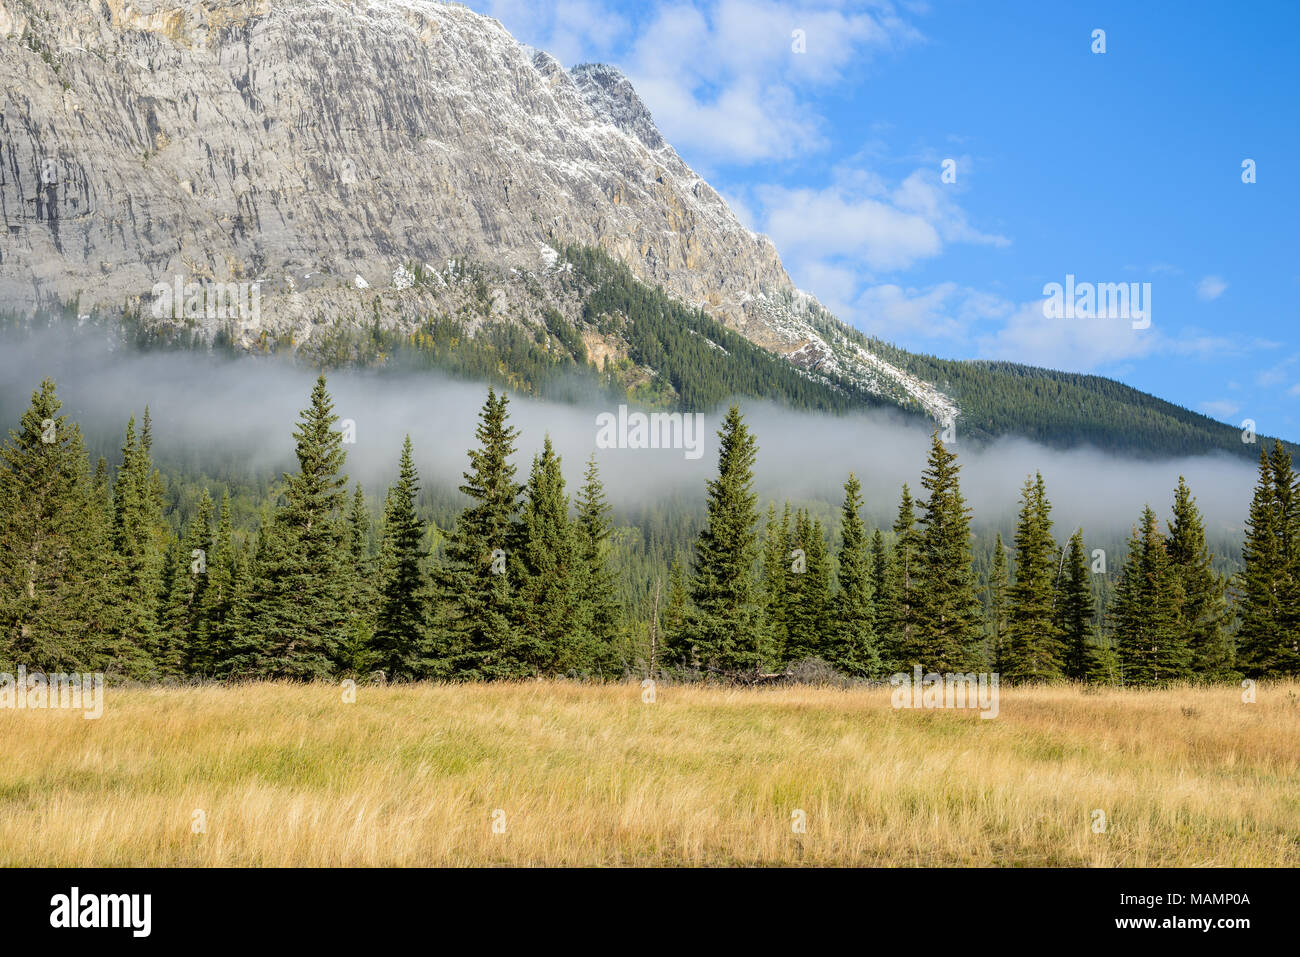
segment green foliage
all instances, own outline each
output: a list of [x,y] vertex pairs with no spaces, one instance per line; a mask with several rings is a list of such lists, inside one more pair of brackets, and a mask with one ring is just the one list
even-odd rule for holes
[[696,542],[691,589],[692,607],[687,611],[683,637],[677,647],[689,647],[689,657],[711,671],[734,674],[757,674],[761,668],[761,617],[753,574],[756,554],[757,497],[752,489],[757,446],[737,407],[732,405],[720,430],[719,475],[707,483],[707,524]]
[[919,664],[927,671],[974,671],[984,667],[982,647],[983,631],[970,545],[970,512],[959,489],[956,457],[935,432],[921,486],[930,494],[922,504],[917,567],[918,586],[916,590],[917,624],[910,667]]
[[1032,682],[1057,680],[1065,675],[1064,648],[1060,637],[1059,620],[1054,607],[1060,570],[1059,551],[1051,535],[1050,503],[1047,498],[1042,476],[1040,472],[1032,479],[1026,479],[1021,496],[1022,503],[1014,539],[1015,559],[1015,580],[1011,587],[1004,666],[1007,677],[1013,681]]
[[[386,672],[389,681],[422,676],[427,672],[428,606],[423,565],[425,528],[416,513],[415,502],[419,487],[419,479],[412,457],[412,445],[408,434],[404,440],[399,462],[398,482],[390,488],[385,503],[379,562],[379,588],[376,625],[372,644],[376,666]],[[363,531],[355,500],[348,532],[348,557],[357,574],[363,558],[357,545]]]

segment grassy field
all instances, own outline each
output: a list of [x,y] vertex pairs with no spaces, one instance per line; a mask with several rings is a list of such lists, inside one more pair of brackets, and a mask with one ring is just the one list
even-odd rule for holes
[[[1149,865],[1300,865],[1300,685],[1262,685],[1252,705],[1234,688],[1086,693],[1076,688],[1003,689],[999,717],[982,721],[975,712],[893,710],[886,690],[659,688],[655,703],[643,703],[637,686],[524,685],[360,687],[349,704],[336,686],[263,684],[229,687],[107,690],[103,718],[86,721],[78,711],[0,711],[0,863],[12,865]],[[1095,811],[1104,812],[1106,831],[1094,833]],[[807,830],[795,833],[796,811],[802,811]]]

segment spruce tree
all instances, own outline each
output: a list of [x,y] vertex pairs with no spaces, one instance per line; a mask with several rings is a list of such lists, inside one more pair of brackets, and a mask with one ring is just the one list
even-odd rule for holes
[[919,552],[920,544],[912,497],[908,485],[904,482],[897,516],[892,527],[894,540],[886,583],[886,599],[883,604],[885,624],[882,643],[887,669],[892,671],[909,670],[923,657],[919,643],[919,597],[917,593],[920,583]]
[[136,675],[145,676],[138,670],[147,666],[149,676],[157,673],[160,655],[164,657],[159,622],[160,599],[163,585],[164,557],[159,538],[162,521],[159,481],[150,456],[149,445],[137,437],[133,415],[128,423],[122,451],[122,462],[114,483],[112,542],[114,557],[113,607],[112,628],[114,644],[119,647],[140,649]]
[[[427,594],[423,567],[425,527],[416,513],[416,499],[419,489],[418,473],[413,462],[409,433],[404,440],[399,461],[398,481],[389,489],[384,510],[379,567],[378,611],[373,641],[377,667],[384,671],[390,681],[419,677],[429,671],[427,640]],[[353,543],[360,531],[353,526],[351,536]],[[353,550],[347,558],[352,562],[358,561]]]
[[591,667],[607,672],[612,668],[616,643],[622,631],[622,614],[618,599],[616,582],[609,565],[612,528],[610,515],[612,510],[605,497],[594,454],[588,461],[576,502],[575,531],[580,569],[579,601],[582,609],[583,627],[591,641]]
[[379,590],[377,560],[371,550],[371,520],[363,487],[356,482],[343,529],[343,560],[347,582],[348,604],[352,617],[338,658],[341,670],[357,675],[370,673],[380,666],[379,655],[373,644],[379,610]]
[[785,661],[789,635],[787,626],[788,578],[790,571],[790,504],[786,501],[783,522],[777,523],[775,503],[770,503],[763,536],[761,556],[762,573],[763,637],[761,658],[763,668],[775,668]]
[[994,671],[1000,673],[1005,670],[1007,655],[1006,643],[1007,638],[1009,603],[1009,575],[1005,545],[999,531],[996,536],[991,572],[987,583],[988,601],[988,617],[989,657]]
[[527,673],[535,675],[586,675],[592,663],[593,649],[585,627],[585,610],[582,606],[582,567],[575,531],[569,517],[569,503],[561,463],[547,434],[542,452],[534,457],[528,480],[524,488],[520,519],[513,532],[509,553],[514,593],[516,652]]
[[519,433],[508,424],[508,397],[490,390],[475,435],[481,446],[468,452],[471,466],[460,489],[470,500],[470,504],[460,515],[446,541],[444,560],[437,573],[442,617],[437,630],[439,667],[458,678],[479,679],[522,677],[528,668],[518,655],[511,625],[512,602],[506,549],[510,546],[521,487],[515,480],[516,468],[509,462]]
[[1056,625],[1064,647],[1064,675],[1074,681],[1093,681],[1101,678],[1101,669],[1097,657],[1094,638],[1095,601],[1091,586],[1091,576],[1087,561],[1081,528],[1071,535],[1064,554],[1063,571],[1057,582],[1056,611]]
[[831,664],[836,644],[832,618],[829,558],[822,525],[811,518],[806,510],[800,509],[796,514],[792,545],[795,556],[789,568],[786,605],[787,627],[785,655],[789,664],[816,657]]
[[737,407],[731,406],[720,431],[719,476],[707,483],[707,522],[696,543],[691,590],[692,606],[688,614],[687,628],[693,651],[706,668],[732,674],[757,674],[761,668],[761,647],[758,597],[753,575],[756,552],[757,497],[752,489],[757,447]]
[[838,557],[837,579],[839,588],[835,600],[834,626],[837,638],[830,662],[843,673],[859,677],[880,678],[882,670],[876,633],[869,545],[860,513],[862,507],[861,484],[851,472],[844,487],[845,496],[841,511],[841,546]]
[[1270,454],[1277,521],[1280,576],[1278,592],[1278,616],[1279,632],[1274,641],[1274,663],[1272,669],[1276,675],[1293,677],[1300,674],[1300,486],[1300,482],[1293,468],[1291,456],[1276,439]]
[[1234,677],[1232,650],[1227,637],[1227,611],[1224,580],[1212,569],[1212,559],[1207,546],[1202,518],[1184,478],[1180,475],[1174,502],[1168,542],[1168,554],[1182,591],[1183,602],[1180,612],[1181,626],[1186,633],[1192,678],[1210,682],[1230,680]]
[[1047,498],[1042,476],[1039,472],[1033,479],[1026,479],[1021,496],[1022,503],[1014,540],[1015,558],[1015,577],[1009,593],[1010,601],[1007,629],[1005,675],[1011,680],[1023,682],[1050,681],[1064,677],[1064,647],[1061,641],[1054,607],[1057,579],[1060,572],[1059,551],[1051,535],[1050,503]]
[[1287,553],[1288,539],[1292,537],[1286,530],[1288,499],[1293,498],[1291,490],[1279,490],[1279,484],[1290,485],[1289,467],[1278,445],[1271,456],[1265,448],[1260,451],[1259,476],[1249,510],[1242,553],[1243,567],[1236,577],[1240,623],[1237,635],[1237,660],[1243,672],[1251,678],[1278,677],[1295,672],[1292,647],[1296,635],[1287,628],[1289,580],[1294,574],[1294,566]]
[[215,677],[229,656],[233,635],[236,594],[239,582],[229,490],[223,492],[219,507],[216,531],[211,551],[207,557],[206,585],[200,598],[195,640],[189,649],[187,672],[201,678]]
[[323,678],[332,675],[346,643],[349,614],[342,517],[347,479],[341,472],[346,456],[324,376],[318,378],[294,434],[299,471],[284,475],[283,504],[275,510],[271,525],[260,530],[254,575],[241,622],[242,664],[268,676],[302,680]]
[[180,677],[188,673],[191,659],[198,647],[201,608],[209,580],[208,560],[213,550],[211,523],[212,501],[206,488],[183,538],[179,539],[170,558],[169,585],[163,609],[160,633],[160,651],[156,659],[159,672],[163,677]]
[[79,428],[61,414],[54,382],[47,378],[31,396],[31,403],[0,452],[0,583],[0,670],[13,672],[19,664],[31,670],[69,671],[86,670],[99,665],[97,638],[87,625],[93,614],[94,591],[99,587],[92,553],[95,499]]
[[959,489],[959,464],[935,431],[922,485],[930,495],[922,504],[918,560],[918,625],[913,662],[928,670],[962,672],[983,669],[982,625],[970,543],[970,512]]
[[1166,539],[1159,531],[1155,514],[1148,505],[1143,511],[1140,524],[1133,531],[1112,606],[1113,630],[1123,684],[1129,685],[1151,685],[1186,679],[1190,674],[1187,639],[1180,617],[1183,596],[1176,572],[1169,558]]
[[873,601],[873,631],[876,637],[878,653],[881,659],[882,670],[887,663],[886,635],[888,618],[888,583],[890,556],[881,531],[878,527],[873,531],[870,548],[871,576],[871,590]]

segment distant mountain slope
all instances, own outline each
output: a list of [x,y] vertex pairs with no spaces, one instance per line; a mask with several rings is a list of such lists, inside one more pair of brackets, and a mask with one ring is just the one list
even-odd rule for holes
[[[202,340],[256,352],[292,346],[323,362],[364,361],[379,341],[435,355],[445,365],[531,385],[590,361],[605,385],[647,402],[683,406],[714,401],[728,390],[827,411],[886,403],[957,426],[973,437],[1019,433],[1059,444],[1077,442],[1157,453],[1229,449],[1231,429],[1105,380],[913,356],[857,333],[792,284],[771,241],[746,229],[719,195],[666,142],[626,77],[613,67],[588,63],[567,72],[554,58],[520,44],[497,22],[458,5],[415,0],[112,0],[74,5],[59,0],[0,0],[0,307],[22,314],[53,308],[120,316],[153,337]],[[155,287],[229,281],[257,282],[259,308],[234,323],[202,310],[155,317]]]

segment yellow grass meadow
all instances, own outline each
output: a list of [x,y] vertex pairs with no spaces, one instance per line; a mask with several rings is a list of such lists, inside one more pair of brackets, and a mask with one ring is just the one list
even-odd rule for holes
[[359,687],[351,704],[336,685],[258,684],[222,687],[107,689],[102,719],[86,721],[78,711],[0,710],[0,864],[73,866],[186,865],[862,865],[1295,866],[1300,863],[1300,684],[1262,684],[1252,704],[1235,688],[1087,692],[1075,687],[1002,689],[999,717],[985,721],[974,712],[895,710],[888,690],[782,687],[756,690],[661,685],[650,704],[636,685],[588,686],[560,683]]

